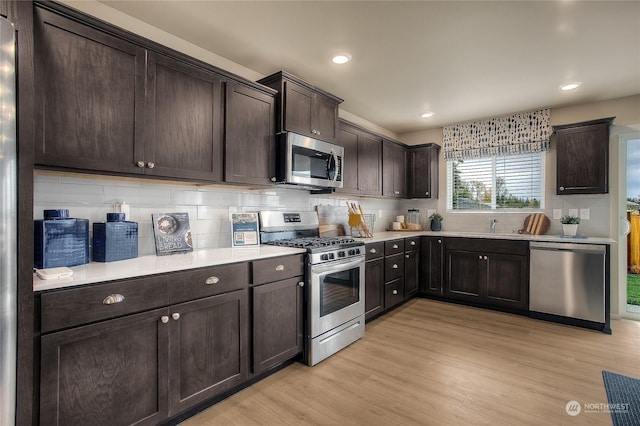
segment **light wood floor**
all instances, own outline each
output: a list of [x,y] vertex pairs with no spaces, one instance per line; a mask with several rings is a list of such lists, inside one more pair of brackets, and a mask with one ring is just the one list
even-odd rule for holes
[[498,425],[611,425],[610,414],[602,411],[569,416],[564,409],[568,401],[575,400],[581,403],[607,403],[601,373],[603,369],[640,378],[640,322],[612,321],[613,335],[550,323],[525,317],[422,299],[414,299],[396,310],[368,324],[364,338],[312,368],[296,363],[185,421],[182,426],[219,425]]

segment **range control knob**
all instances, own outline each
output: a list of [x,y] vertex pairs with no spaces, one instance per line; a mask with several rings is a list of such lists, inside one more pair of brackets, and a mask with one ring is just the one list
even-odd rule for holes
[[346,255],[345,251],[339,251],[338,253],[338,257],[345,257]]
[[321,256],[321,260],[329,260],[329,255],[327,254],[322,254]]

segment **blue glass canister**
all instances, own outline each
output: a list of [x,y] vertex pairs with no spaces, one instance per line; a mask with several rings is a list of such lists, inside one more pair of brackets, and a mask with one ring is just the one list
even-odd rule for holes
[[125,221],[125,213],[107,213],[107,222],[93,222],[93,261],[100,262],[110,262],[138,257],[138,222]]
[[34,266],[39,269],[74,266],[85,264],[89,262],[89,219],[70,218],[68,209],[59,210],[44,210],[44,219],[34,221]]

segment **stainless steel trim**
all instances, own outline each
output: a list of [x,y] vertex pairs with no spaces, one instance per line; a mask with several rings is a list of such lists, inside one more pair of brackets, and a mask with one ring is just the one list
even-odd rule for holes
[[317,212],[312,211],[294,212],[300,216],[300,222],[295,224],[289,223],[285,223],[284,218],[284,214],[291,213],[286,211],[281,211],[265,210],[259,212],[260,222],[260,230],[264,232],[272,232],[298,230],[306,230],[320,227]]
[[0,64],[2,68],[0,75],[0,103],[2,110],[0,117],[0,195],[0,259],[0,425],[15,425],[16,401],[17,334],[17,199],[18,186],[17,181],[16,116],[15,36],[15,26],[5,18],[0,18]]

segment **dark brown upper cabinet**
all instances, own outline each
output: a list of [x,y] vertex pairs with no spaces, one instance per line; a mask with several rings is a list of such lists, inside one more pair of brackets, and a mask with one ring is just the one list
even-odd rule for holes
[[343,100],[320,89],[316,88],[288,73],[281,71],[261,79],[257,82],[279,91],[277,106],[278,116],[276,130],[278,132],[290,131],[324,141],[335,143],[338,137],[338,109]]
[[144,155],[136,160],[136,164],[139,168],[141,161],[147,175],[215,181],[222,181],[222,121],[223,99],[221,92],[221,78],[217,74],[182,62],[169,57],[149,52],[147,63],[147,87]]
[[382,195],[382,176],[381,172],[382,160],[382,138],[344,121],[340,121],[337,144],[344,147],[343,188],[336,189],[336,193],[344,193],[358,195]]
[[578,194],[589,194],[608,193],[609,132],[609,128],[615,117],[610,117],[592,121],[556,126],[552,127],[556,135],[557,153],[557,195]]
[[430,198],[437,199],[439,195],[439,156],[440,146],[431,143],[422,145],[412,146],[408,148],[409,162],[409,198]]
[[269,185],[275,178],[275,92],[269,93],[230,81],[226,86],[225,123],[225,182]]
[[388,197],[407,198],[407,150],[406,146],[387,140],[383,140],[383,195]]
[[144,161],[143,138],[143,111],[145,88],[145,49],[121,39],[37,7],[34,11],[35,73],[36,91],[40,95],[35,110],[36,117],[35,130],[35,164],[77,169],[131,173],[144,173],[144,167],[137,167],[137,161]]

